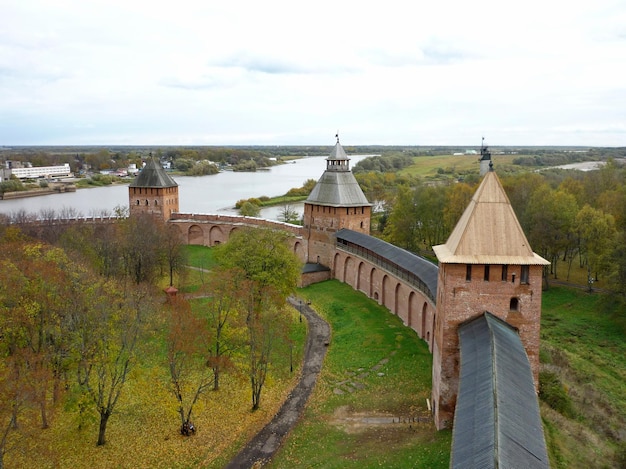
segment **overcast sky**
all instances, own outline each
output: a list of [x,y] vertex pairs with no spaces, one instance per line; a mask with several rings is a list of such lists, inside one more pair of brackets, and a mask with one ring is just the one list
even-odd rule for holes
[[452,145],[479,146],[483,136],[489,145],[553,145],[626,146],[626,2],[622,0],[529,0],[513,2],[502,0],[386,0],[382,1],[210,0],[195,1],[79,0],[0,0],[0,145],[116,144],[194,145],[301,144],[332,145],[338,129],[343,145]]

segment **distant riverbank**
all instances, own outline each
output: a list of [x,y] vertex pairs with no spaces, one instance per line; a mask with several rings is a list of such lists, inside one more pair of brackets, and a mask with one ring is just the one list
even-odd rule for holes
[[[301,158],[293,163],[273,166],[267,171],[245,172],[224,171],[214,175],[202,176],[173,176],[179,188],[180,211],[184,213],[209,214],[236,214],[235,205],[238,200],[265,196],[272,198],[286,194],[290,189],[301,187],[306,180],[311,179],[317,181],[326,169],[326,156]],[[37,197],[24,197],[0,201],[0,213],[9,214],[23,212],[38,214],[43,210],[60,212],[65,209],[70,209],[81,216],[97,216],[114,213],[117,207],[129,207],[128,185],[133,180],[127,180],[122,183],[90,188],[90,190],[79,190],[73,193],[51,193]],[[261,216],[276,220],[282,208],[280,204],[274,207],[262,208]],[[350,155],[351,167],[369,155]]]
[[0,194],[0,199],[5,200],[33,197],[57,194],[68,192],[75,192],[77,189],[76,185],[72,183],[58,182],[49,183],[47,187],[41,187],[17,191],[5,192]]

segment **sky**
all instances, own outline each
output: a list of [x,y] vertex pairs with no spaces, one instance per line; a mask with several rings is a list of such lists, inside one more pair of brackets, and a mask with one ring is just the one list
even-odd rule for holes
[[382,1],[320,0],[304,2],[292,0],[169,0],[0,0],[0,146],[23,145],[333,145],[338,131],[343,145],[456,145],[479,148],[483,137],[488,145],[539,145],[626,146],[626,3],[622,0],[530,0],[514,2],[499,0],[386,0]]

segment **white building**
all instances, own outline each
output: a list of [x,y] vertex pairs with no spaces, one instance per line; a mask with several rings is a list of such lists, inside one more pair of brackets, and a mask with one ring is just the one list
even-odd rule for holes
[[28,167],[11,168],[11,174],[20,179],[50,178],[69,177],[71,174],[70,165],[66,162],[64,165],[56,166]]

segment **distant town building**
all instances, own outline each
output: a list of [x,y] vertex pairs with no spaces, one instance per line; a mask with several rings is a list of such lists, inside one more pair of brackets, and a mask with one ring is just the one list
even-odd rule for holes
[[19,162],[11,161],[5,161],[5,169],[9,169],[12,175],[19,179],[53,178],[69,177],[72,176],[70,165],[67,163],[63,164],[65,165],[33,167],[30,163],[26,163],[26,167]]

